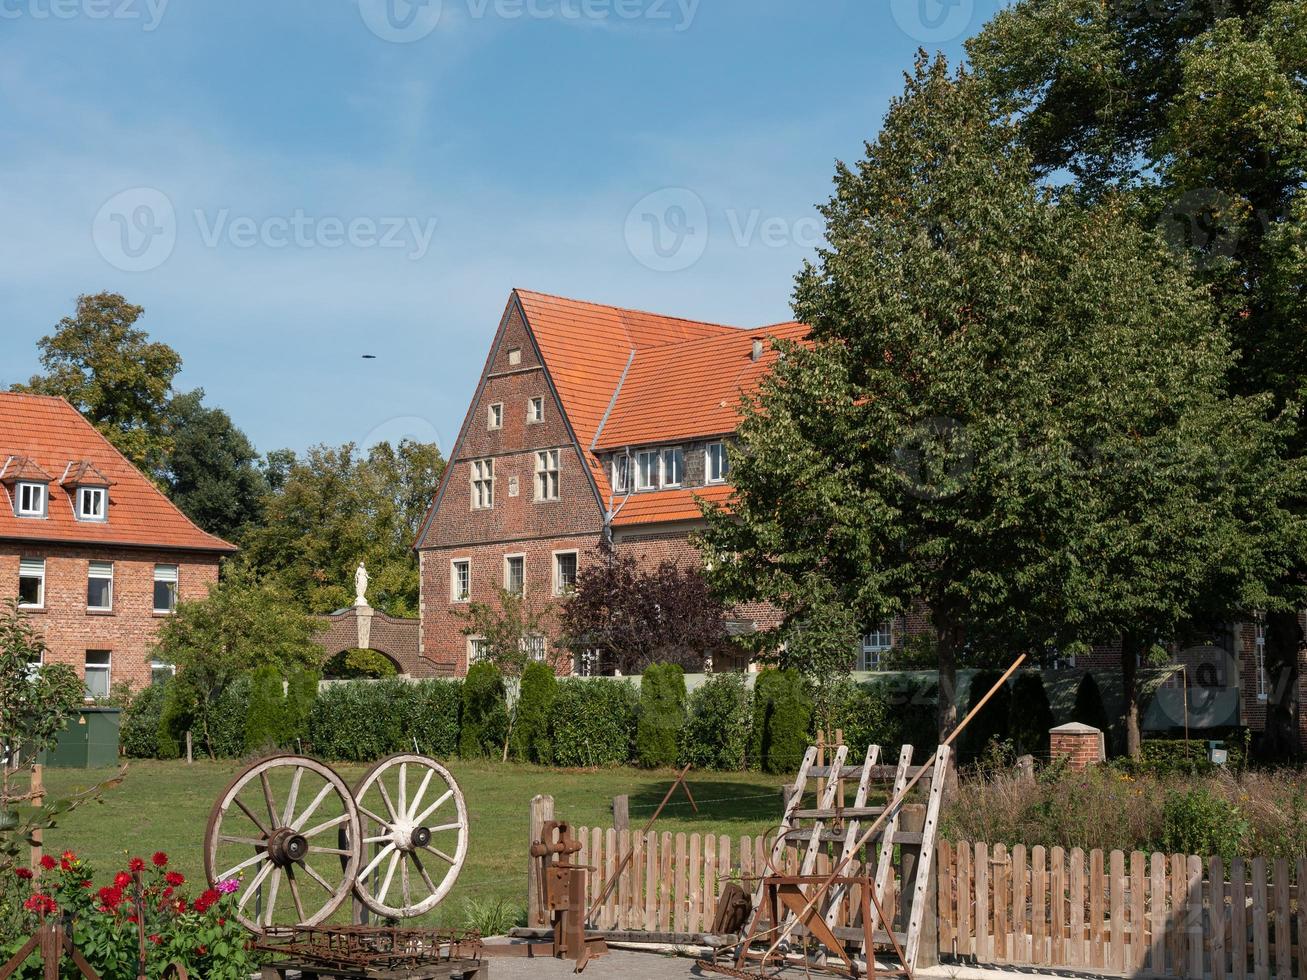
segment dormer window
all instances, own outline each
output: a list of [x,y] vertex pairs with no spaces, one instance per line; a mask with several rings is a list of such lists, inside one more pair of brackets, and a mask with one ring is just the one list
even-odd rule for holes
[[102,522],[107,520],[107,489],[102,487],[81,487],[77,489],[76,506],[77,519],[81,521]]
[[34,482],[18,482],[15,487],[15,509],[17,517],[42,518],[46,517],[47,511],[48,489],[46,484]]

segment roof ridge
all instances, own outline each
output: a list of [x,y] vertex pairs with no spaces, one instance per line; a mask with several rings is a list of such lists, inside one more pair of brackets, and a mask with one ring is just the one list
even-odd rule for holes
[[716,327],[725,330],[746,330],[751,328],[711,321],[699,320],[688,317],[662,313],[588,300],[580,299],[518,287],[514,287],[514,291],[520,294],[531,295],[582,305],[604,309],[623,314],[634,314],[704,326]]

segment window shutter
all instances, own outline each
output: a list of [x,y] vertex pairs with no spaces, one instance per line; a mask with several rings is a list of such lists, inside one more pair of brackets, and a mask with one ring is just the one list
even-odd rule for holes
[[44,575],[45,569],[45,560],[24,558],[20,560],[20,577],[40,577]]
[[154,580],[157,582],[165,582],[176,583],[178,580],[178,568],[174,565],[155,565]]
[[112,577],[113,569],[113,562],[93,561],[89,563],[89,576],[97,578],[107,578]]

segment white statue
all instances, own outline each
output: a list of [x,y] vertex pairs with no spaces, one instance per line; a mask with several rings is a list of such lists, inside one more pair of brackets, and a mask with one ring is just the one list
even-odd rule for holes
[[369,576],[364,564],[360,562],[357,568],[355,575],[356,598],[355,605],[362,607],[368,605],[366,594],[369,583]]

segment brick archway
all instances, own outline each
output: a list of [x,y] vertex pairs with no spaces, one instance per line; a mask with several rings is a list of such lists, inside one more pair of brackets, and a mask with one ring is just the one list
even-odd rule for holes
[[422,660],[419,651],[419,624],[417,620],[394,618],[366,606],[355,606],[330,615],[317,617],[323,628],[312,639],[324,650],[324,661],[342,652],[355,649],[366,649],[383,655],[393,662],[401,675],[425,676],[431,673]]

